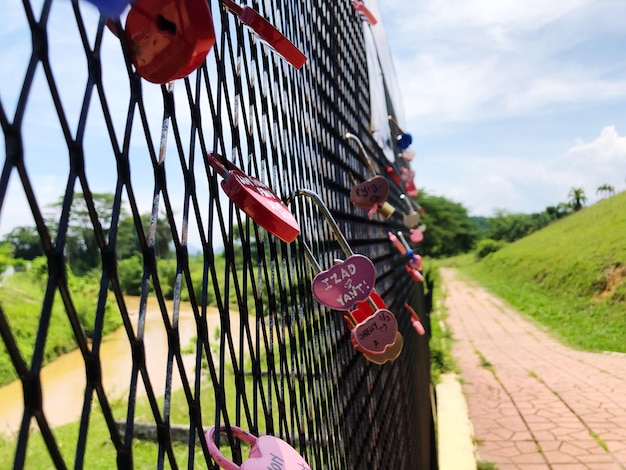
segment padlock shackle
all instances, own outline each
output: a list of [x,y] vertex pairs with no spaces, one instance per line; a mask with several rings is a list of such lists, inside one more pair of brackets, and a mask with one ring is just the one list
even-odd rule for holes
[[409,210],[409,214],[411,212],[415,212],[416,210],[412,203],[411,202],[410,198],[408,198],[405,194],[401,194],[400,197],[406,204]]
[[392,115],[388,115],[388,118],[389,122],[393,124],[395,128],[398,132],[398,134],[395,134],[394,137],[395,137],[399,134],[405,134],[405,133],[399,125],[395,119]]
[[[298,189],[292,193],[286,202],[285,205],[289,206],[292,201],[298,196],[305,196],[312,199],[332,229],[342,250],[347,256],[351,256],[355,254],[349,245],[346,239],[332,215],[330,211],[324,203],[318,194],[308,189]],[[304,242],[303,245],[307,246]]]
[[[220,451],[215,442],[215,431],[216,427],[212,425],[205,433],[205,438],[207,445],[210,454],[219,466],[226,470],[240,470],[240,466],[227,459]],[[253,446],[257,442],[257,437],[250,433],[236,426],[231,425],[231,426],[222,425],[219,429],[220,434],[230,429],[234,437]]]
[[361,141],[357,136],[349,132],[345,134],[345,139],[350,140],[354,140],[357,144],[359,148],[360,154],[365,162],[367,167],[373,176],[377,176],[378,173],[372,161],[367,154],[363,145]]

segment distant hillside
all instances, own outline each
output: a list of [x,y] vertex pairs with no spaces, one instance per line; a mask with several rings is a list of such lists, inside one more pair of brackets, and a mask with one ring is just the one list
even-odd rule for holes
[[480,262],[461,268],[515,306],[548,326],[571,344],[588,349],[606,349],[626,351],[626,191],[576,212],[523,239],[519,240],[488,256]]

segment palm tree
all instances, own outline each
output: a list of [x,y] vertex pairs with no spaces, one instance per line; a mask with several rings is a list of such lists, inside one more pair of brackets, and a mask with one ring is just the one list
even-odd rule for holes
[[568,196],[570,200],[569,202],[573,210],[577,211],[583,208],[584,204],[587,200],[587,198],[582,188],[572,188],[570,191]]
[[597,188],[596,194],[601,193],[610,196],[614,195],[615,192],[614,187],[608,184],[603,184]]

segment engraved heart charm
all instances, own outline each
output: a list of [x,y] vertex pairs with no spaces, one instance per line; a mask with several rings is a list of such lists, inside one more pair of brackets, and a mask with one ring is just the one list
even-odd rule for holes
[[357,207],[368,210],[377,205],[379,205],[385,202],[389,193],[389,183],[387,179],[381,176],[377,176],[353,187],[350,192],[350,200]]
[[355,303],[367,299],[374,287],[376,276],[375,268],[371,260],[364,255],[356,254],[326,270],[316,275],[312,284],[312,291],[314,296],[320,304],[335,310],[350,310]]

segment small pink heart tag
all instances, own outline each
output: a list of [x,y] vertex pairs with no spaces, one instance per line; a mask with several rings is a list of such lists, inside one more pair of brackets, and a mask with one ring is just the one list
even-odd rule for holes
[[358,324],[351,332],[351,339],[355,348],[361,352],[368,354],[383,354],[389,346],[394,344],[398,330],[397,321],[394,315],[388,310],[384,309],[380,309],[364,321]]
[[368,180],[353,187],[350,192],[350,201],[356,206],[363,209],[368,210],[385,202],[389,193],[389,183],[387,179],[382,176],[376,176]]
[[337,310],[350,310],[355,303],[367,299],[374,287],[376,276],[375,268],[371,260],[363,255],[355,254],[331,268],[316,275],[312,284],[312,291],[315,298],[324,306]]

